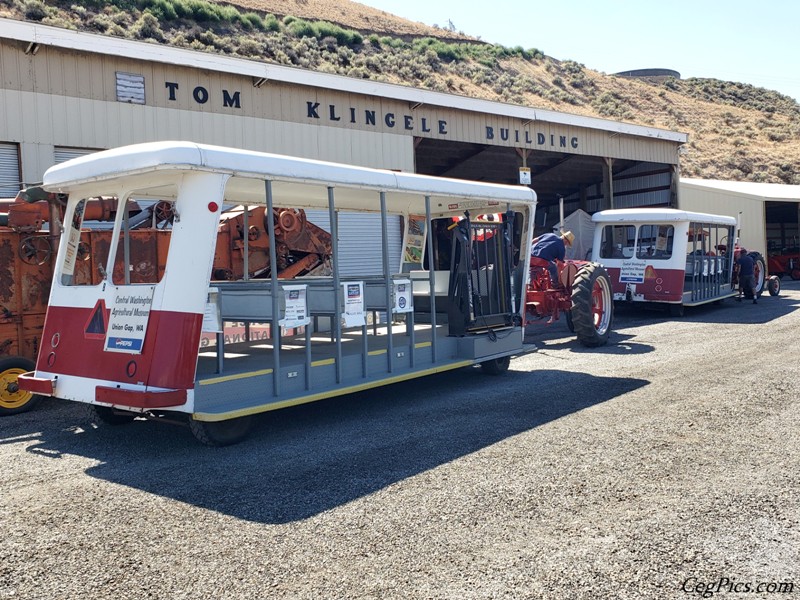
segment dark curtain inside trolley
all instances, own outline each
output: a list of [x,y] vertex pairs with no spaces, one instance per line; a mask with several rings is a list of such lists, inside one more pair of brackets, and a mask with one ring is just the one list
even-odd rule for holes
[[515,306],[513,277],[514,247],[514,213],[510,211],[503,215],[481,216],[475,221],[471,220],[469,212],[453,227],[448,300],[448,322],[450,335],[457,335],[510,326],[514,323]]

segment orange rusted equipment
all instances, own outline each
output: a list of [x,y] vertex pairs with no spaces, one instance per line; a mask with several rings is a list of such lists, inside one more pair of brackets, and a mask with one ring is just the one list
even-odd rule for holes
[[[270,250],[265,207],[255,207],[248,211],[246,225],[244,210],[239,209],[223,214],[221,218],[214,261],[213,278],[217,280],[238,280],[244,277],[245,263],[249,277],[268,277],[270,273]],[[277,244],[276,253],[278,276],[285,279],[308,273],[322,266],[332,253],[330,234],[308,221],[303,210],[280,208],[273,208],[273,219]],[[246,262],[244,258],[246,244],[248,249]],[[247,245],[245,241],[245,227],[247,231]]]

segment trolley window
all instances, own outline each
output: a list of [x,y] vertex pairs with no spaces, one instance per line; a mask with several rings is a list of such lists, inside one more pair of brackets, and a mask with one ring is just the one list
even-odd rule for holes
[[606,225],[603,229],[600,254],[600,258],[616,258],[620,259],[633,257],[634,253],[636,234],[636,227],[633,225]]
[[647,224],[639,226],[636,257],[657,260],[666,260],[672,257],[674,234],[674,227],[671,225],[660,225]]

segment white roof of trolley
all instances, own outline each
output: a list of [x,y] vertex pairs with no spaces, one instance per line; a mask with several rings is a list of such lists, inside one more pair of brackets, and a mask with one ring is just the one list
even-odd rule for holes
[[[82,156],[54,166],[46,171],[42,185],[48,191],[61,193],[101,187],[104,182],[123,181],[126,189],[160,186],[158,193],[169,183],[169,174],[174,173],[173,181],[177,181],[182,173],[201,171],[230,175],[237,184],[228,187],[233,195],[237,192],[263,203],[264,181],[293,183],[292,196],[300,199],[298,206],[319,206],[325,199],[315,192],[314,199],[304,197],[299,188],[311,186],[335,188],[339,186],[379,192],[400,193],[418,197],[417,203],[430,195],[433,207],[439,198],[441,204],[432,210],[438,213],[457,209],[448,205],[454,200],[485,200],[501,203],[520,203],[535,206],[537,194],[529,187],[486,183],[367,168],[309,159],[181,141],[170,141],[130,145]],[[458,210],[470,208],[462,202]]]
[[592,217],[593,222],[598,223],[662,223],[692,221],[703,223],[709,223],[729,225],[735,225],[737,221],[736,217],[664,208],[633,208],[631,209],[618,209],[606,210],[595,213]]
[[438,106],[481,113],[595,129],[609,132],[682,143],[687,143],[688,134],[591,117],[496,102],[416,88],[312,71],[304,69],[178,48],[162,44],[143,42],[68,30],[34,23],[0,18],[0,37],[33,43],[124,58],[170,64],[293,84],[404,101],[414,104]]

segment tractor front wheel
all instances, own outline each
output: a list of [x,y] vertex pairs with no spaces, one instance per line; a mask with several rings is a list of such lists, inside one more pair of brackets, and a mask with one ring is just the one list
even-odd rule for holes
[[597,347],[606,344],[611,330],[613,319],[613,307],[612,284],[609,276],[603,267],[594,263],[587,263],[580,268],[574,279],[571,297],[572,302],[570,314],[573,327],[579,342],[583,345],[589,347]]
[[771,276],[768,280],[767,284],[767,288],[770,296],[779,296],[781,288],[781,283],[780,279],[776,276]]
[[20,389],[18,383],[18,375],[34,370],[35,366],[33,362],[25,358],[19,357],[8,357],[0,360],[0,417],[25,412],[32,409],[41,398],[40,396]]

